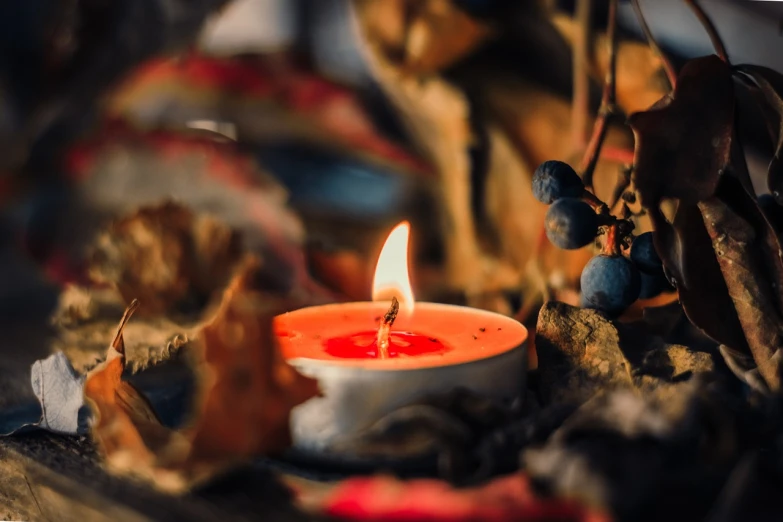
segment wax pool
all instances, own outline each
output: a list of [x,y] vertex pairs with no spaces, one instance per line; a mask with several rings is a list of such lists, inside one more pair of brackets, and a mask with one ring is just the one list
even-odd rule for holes
[[[335,357],[350,359],[365,358],[378,358],[377,331],[367,331],[356,334],[331,338],[323,342],[326,353]],[[434,337],[430,337],[408,332],[393,332],[389,336],[389,343],[388,354],[390,358],[429,355],[437,355],[445,353],[450,349]]]

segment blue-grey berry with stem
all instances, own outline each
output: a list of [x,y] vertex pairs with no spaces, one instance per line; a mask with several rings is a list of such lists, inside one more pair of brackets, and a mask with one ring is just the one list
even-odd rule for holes
[[639,296],[641,287],[641,276],[633,262],[621,255],[612,255],[602,254],[592,258],[585,267],[581,275],[582,307],[596,309],[612,317],[620,316]]
[[594,210],[584,201],[574,198],[562,198],[552,203],[545,216],[545,232],[550,241],[559,248],[569,250],[581,248],[591,243],[598,233],[599,219]]
[[546,204],[550,204],[562,198],[579,198],[585,190],[584,185],[581,179],[571,166],[564,162],[555,160],[549,160],[541,164],[536,170],[533,176],[533,189],[534,197],[539,201]]

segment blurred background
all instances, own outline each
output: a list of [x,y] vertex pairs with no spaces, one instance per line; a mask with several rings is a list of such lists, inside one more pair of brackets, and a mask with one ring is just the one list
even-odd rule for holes
[[[608,2],[533,0],[31,0],[0,3],[0,317],[7,346],[2,355],[22,368],[49,349],[32,338],[46,335],[44,325],[66,284],[101,283],[92,261],[101,230],[142,206],[173,200],[200,215],[209,215],[240,232],[246,248],[263,253],[268,284],[283,291],[303,289],[312,300],[367,299],[377,253],[389,229],[403,218],[412,221],[414,280],[417,299],[465,303],[529,320],[545,298],[577,302],[579,273],[591,252],[555,250],[543,235],[544,206],[533,199],[529,181],[535,166],[550,158],[580,164],[599,102],[607,65],[606,24]],[[783,71],[781,2],[705,0],[701,4],[714,21],[734,63],[756,63]],[[660,59],[647,45],[631,2],[620,2],[617,100],[625,115],[645,109],[670,90]],[[709,39],[685,1],[643,0],[640,5],[651,31],[674,66],[712,51]],[[595,191],[609,201],[634,151],[629,129],[613,125],[596,176]],[[740,116],[752,169],[761,181],[772,146],[752,104],[743,104]]]

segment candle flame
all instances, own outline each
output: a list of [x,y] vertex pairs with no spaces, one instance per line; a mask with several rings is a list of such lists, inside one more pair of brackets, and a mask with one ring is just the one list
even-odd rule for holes
[[385,243],[379,257],[374,276],[372,296],[373,301],[391,300],[394,296],[400,301],[400,309],[407,314],[413,311],[414,305],[414,298],[410,282],[408,263],[408,246],[410,231],[410,226],[407,221],[403,221],[392,230]]

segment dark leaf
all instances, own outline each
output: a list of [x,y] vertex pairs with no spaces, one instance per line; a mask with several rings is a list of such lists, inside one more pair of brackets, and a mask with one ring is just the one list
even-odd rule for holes
[[[714,251],[725,280],[729,296],[732,300],[750,350],[759,368],[760,373],[771,388],[776,389],[780,386],[780,368],[772,357],[783,345],[783,325],[776,304],[780,290],[769,284],[769,279],[765,277],[764,248],[758,244],[764,239],[759,237],[764,231],[757,231],[736,209],[717,197],[713,197],[697,204],[704,217],[704,222],[713,244]],[[742,190],[734,187],[731,195],[723,193],[724,199],[743,194]]]
[[775,152],[768,168],[767,183],[770,191],[780,203],[783,203],[783,75],[776,71],[763,66],[742,64],[734,67],[736,74],[741,75],[755,86],[751,90],[761,106],[775,147]]
[[126,362],[122,331],[132,308],[127,310],[106,360],[89,373],[85,385],[85,398],[92,407],[95,418],[92,434],[109,467],[116,472],[136,475],[154,482],[156,486],[167,491],[180,492],[239,462],[284,449],[290,444],[289,415],[291,409],[318,393],[317,382],[298,373],[284,361],[277,348],[271,327],[275,309],[282,304],[276,299],[248,289],[251,281],[257,274],[260,265],[257,259],[247,258],[225,292],[217,312],[201,332],[193,356],[198,390],[192,420],[182,430],[172,430],[162,425],[148,400],[128,382],[121,379]]
[[[696,205],[714,196],[722,179],[728,188],[723,194],[735,199],[734,206],[759,240],[751,245],[757,248],[757,286],[769,287],[769,281],[776,285],[783,275],[778,254],[779,246],[771,228],[748,193],[747,172],[738,142],[734,139],[734,91],[730,68],[719,58],[712,56],[692,60],[683,68],[674,93],[646,112],[632,115],[631,123],[637,138],[634,178],[643,205],[649,212],[655,228],[655,246],[664,263],[665,272],[675,281],[685,312],[690,320],[712,338],[736,350],[747,352],[749,340],[745,339],[749,325],[738,308],[739,289],[729,287],[737,281],[724,279],[726,270],[713,251],[713,242],[720,233],[709,220],[702,216],[703,210]],[[664,217],[660,206],[664,199],[678,200],[678,208],[671,222]],[[774,310],[779,306],[776,295],[772,300]]]
[[721,172],[729,162],[734,115],[734,89],[729,67],[715,55],[690,60],[680,72],[675,90],[649,110],[631,115],[629,122],[636,136],[636,144],[633,180],[641,196],[642,205],[648,208],[656,207],[664,198],[674,198],[687,205],[705,199],[714,193]]

